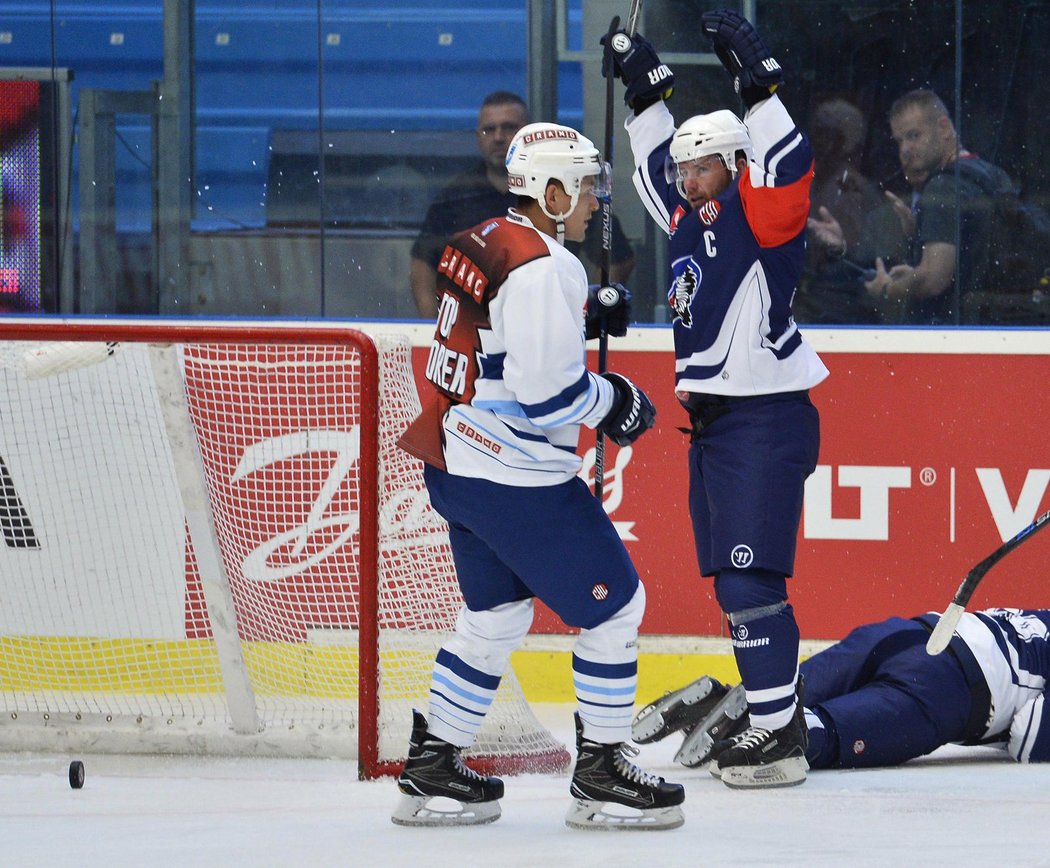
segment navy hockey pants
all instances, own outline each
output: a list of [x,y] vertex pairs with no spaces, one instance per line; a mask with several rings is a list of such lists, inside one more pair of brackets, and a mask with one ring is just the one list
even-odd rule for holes
[[806,391],[741,398],[706,397],[715,407],[714,418],[695,435],[689,454],[689,501],[698,560],[702,575],[712,575],[727,567],[766,569],[789,577],[793,573],[796,544],[803,503],[804,483],[816,466],[819,447],[819,416]]
[[449,522],[451,546],[459,582],[467,607],[477,612],[510,602],[537,596],[568,625],[591,629],[606,621],[633,598],[640,579],[609,517],[583,481],[576,477],[559,485],[536,487],[507,486],[487,480],[452,475],[424,464],[424,476],[433,507]]
[[842,768],[896,765],[928,753],[948,743],[964,740],[971,708],[971,691],[961,666],[950,652],[931,657],[924,649],[930,632],[915,620],[894,617],[878,623],[861,626],[850,632],[843,640],[803,662],[799,668],[805,680],[804,703],[824,721],[826,741],[818,756],[808,757],[812,768]]

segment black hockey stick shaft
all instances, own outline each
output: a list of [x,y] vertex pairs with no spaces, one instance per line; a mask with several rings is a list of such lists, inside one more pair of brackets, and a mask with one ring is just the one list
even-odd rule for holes
[[628,35],[633,37],[637,30],[637,26],[642,4],[641,0],[632,0],[631,6],[628,14],[627,23],[625,28]]
[[951,602],[939,620],[927,643],[927,651],[932,655],[939,654],[947,647],[967,604],[986,574],[1004,557],[1050,521],[1050,509],[1037,518],[1029,525],[973,567],[961,583]]
[[[612,35],[619,27],[619,15],[612,19],[606,38],[602,63],[606,81],[605,122],[603,148],[603,157],[612,171],[613,123],[614,76],[612,67],[611,44]],[[602,243],[600,259],[600,286],[609,286],[611,263],[612,215],[611,190],[600,201],[602,233]],[[604,434],[598,430],[596,437],[594,477],[594,495],[600,502],[603,498],[605,450]],[[598,360],[598,374],[604,373],[607,369],[608,337],[604,315],[600,321]]]
[[[611,44],[612,36],[619,27],[620,17],[614,15],[606,36],[603,63],[606,81],[605,118],[603,156],[609,167],[610,175],[612,167],[614,111],[614,76],[612,67]],[[610,282],[612,239],[612,205],[610,192],[601,201],[602,243],[600,262],[600,285],[607,286]],[[605,451],[604,436],[600,431],[596,437],[594,494],[600,502],[603,498]],[[604,317],[600,324],[598,359],[598,373],[604,373],[607,369],[608,337]],[[629,35],[635,35],[642,0],[632,0],[626,30]]]

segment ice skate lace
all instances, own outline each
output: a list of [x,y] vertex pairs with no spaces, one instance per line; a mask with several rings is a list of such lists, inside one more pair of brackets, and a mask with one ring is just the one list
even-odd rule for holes
[[731,743],[733,747],[745,749],[749,749],[758,747],[770,737],[771,731],[757,727],[751,727],[743,733],[735,737]]
[[460,774],[472,780],[479,781],[484,781],[486,778],[464,763],[461,756],[457,750],[454,756],[454,769]]
[[614,764],[617,770],[628,780],[646,787],[657,788],[662,783],[662,779],[658,776],[644,771],[633,764],[629,758],[639,755],[640,749],[626,743],[622,743],[614,759]]

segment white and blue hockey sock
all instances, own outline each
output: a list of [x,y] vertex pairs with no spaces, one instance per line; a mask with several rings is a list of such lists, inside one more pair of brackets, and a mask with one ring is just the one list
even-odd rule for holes
[[532,599],[502,604],[492,609],[476,612],[463,607],[457,621],[456,632],[438,652],[433,669],[428,716],[428,732],[461,748],[472,744],[492,704],[512,651],[520,644],[532,623],[533,613]]
[[644,587],[640,584],[631,600],[608,620],[591,629],[581,630],[574,649],[572,664],[575,689],[584,738],[598,743],[613,744],[628,741],[631,733],[631,723],[637,687],[637,635],[645,605]]

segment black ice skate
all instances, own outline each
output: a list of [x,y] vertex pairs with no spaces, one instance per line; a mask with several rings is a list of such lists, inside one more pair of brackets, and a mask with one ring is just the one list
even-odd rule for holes
[[698,767],[717,757],[719,743],[724,748],[728,740],[747,729],[749,724],[748,708],[743,685],[737,685],[730,689],[724,688],[720,699],[712,706],[708,705],[708,712],[704,718],[687,732],[682,744],[673,760],[691,768]]
[[[420,826],[479,825],[497,820],[501,814],[498,800],[504,795],[504,784],[499,778],[482,776],[464,764],[458,747],[429,734],[425,717],[415,709],[408,756],[404,769],[398,778],[398,787],[403,795],[391,818],[394,824]],[[458,802],[458,809],[427,805],[435,797]]]
[[808,730],[804,716],[800,681],[795,713],[787,725],[774,731],[752,726],[738,735],[719,753],[716,763],[712,763],[712,773],[732,788],[767,788],[793,786],[804,783],[809,766],[804,754],[808,745]]
[[[673,829],[683,824],[684,818],[680,805],[684,802],[684,788],[638,769],[628,758],[638,754],[637,749],[625,743],[601,744],[585,739],[579,714],[575,716],[577,751],[577,758],[570,789],[574,800],[566,816],[566,824],[574,829],[651,830]],[[606,804],[630,810],[605,811]]]
[[692,728],[706,718],[728,691],[728,687],[707,675],[684,687],[668,694],[644,707],[635,717],[632,723],[632,740],[639,744],[646,744],[660,740],[675,732]]

